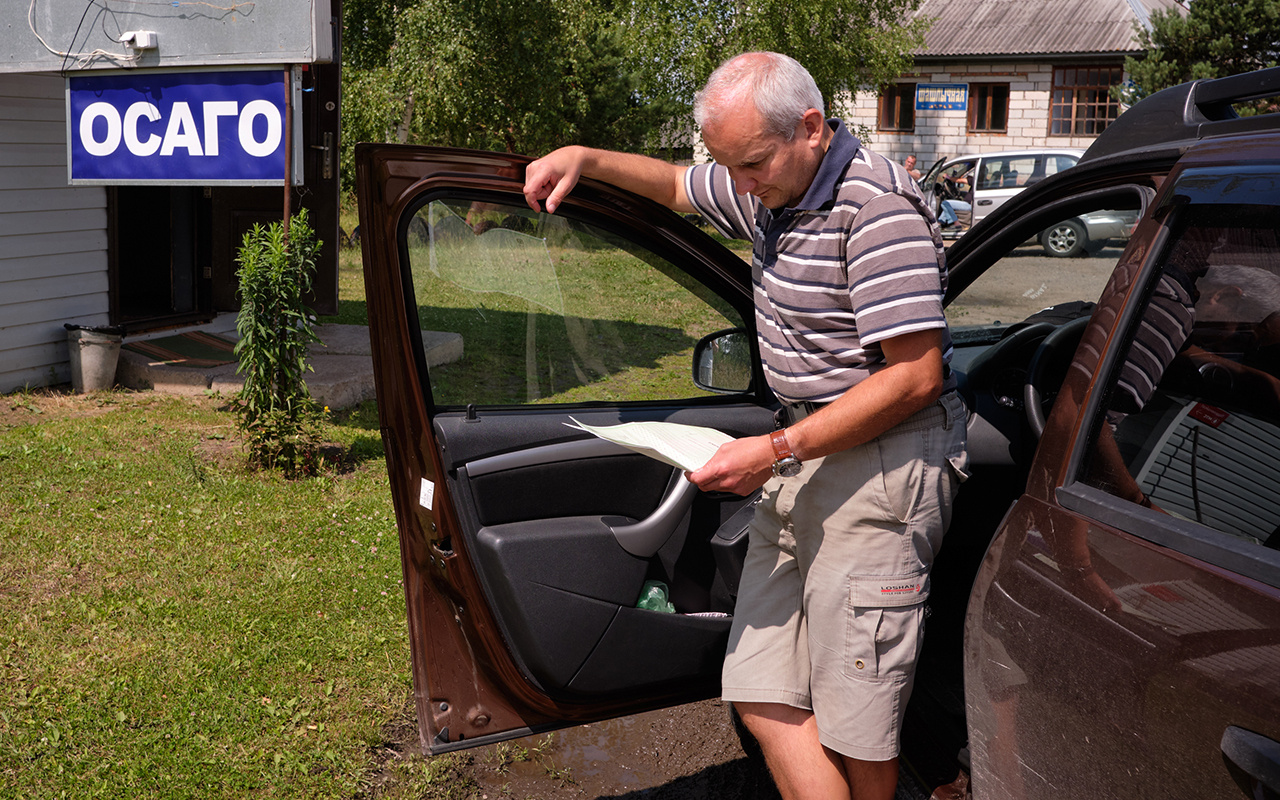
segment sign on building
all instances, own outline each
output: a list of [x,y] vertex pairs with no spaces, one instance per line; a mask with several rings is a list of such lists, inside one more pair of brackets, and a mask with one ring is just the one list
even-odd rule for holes
[[967,104],[968,84],[918,84],[916,88],[916,97],[915,110],[967,110]]
[[[67,78],[68,159],[70,184],[259,185],[284,185],[286,173],[286,112],[291,108],[297,121],[299,102],[286,103],[286,91],[297,91],[297,82],[287,87],[284,68],[234,71],[89,73]],[[301,183],[301,163],[295,134],[294,183]]]

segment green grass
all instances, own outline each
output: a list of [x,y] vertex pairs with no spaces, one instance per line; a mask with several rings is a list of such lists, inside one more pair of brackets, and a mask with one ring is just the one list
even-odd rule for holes
[[[324,436],[336,446],[323,476],[295,482],[245,470],[233,417],[219,398],[183,398],[147,393],[104,393],[87,396],[23,392],[0,399],[0,797],[211,798],[473,798],[479,793],[465,768],[474,756],[385,755],[413,737],[410,665],[397,535],[374,405],[330,415]],[[664,376],[687,376],[689,347],[716,319],[675,281],[654,270],[649,280],[618,282],[611,275],[624,266],[610,257],[573,263],[560,289],[596,346],[599,370],[554,387],[549,400],[626,398],[671,390]],[[485,338],[503,327],[474,324],[474,294],[443,284],[421,305],[465,325],[469,356],[445,377],[458,387],[483,385],[493,373],[483,358]],[[324,321],[367,324],[359,248],[345,248],[340,254],[340,314]],[[528,301],[499,300],[489,293],[485,310],[520,335],[531,322]],[[565,328],[539,316],[534,322],[566,353]],[[349,208],[340,221],[349,232],[356,222]]]
[[[24,394],[0,397],[0,683],[0,797],[366,797],[377,776],[372,751],[387,741],[383,731],[409,708],[411,679],[397,536],[374,409],[368,405],[332,418],[325,435],[342,448],[343,465],[320,478],[289,483],[272,474],[244,472],[232,416],[213,399],[118,393],[87,396]],[[428,767],[425,762],[396,776],[397,796],[431,796],[432,774],[448,772],[448,764]]]

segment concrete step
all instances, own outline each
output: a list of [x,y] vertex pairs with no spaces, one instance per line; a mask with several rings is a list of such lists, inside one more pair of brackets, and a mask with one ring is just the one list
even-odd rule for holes
[[[375,397],[373,370],[369,332],[366,326],[328,324],[315,326],[321,341],[308,349],[308,361],[314,371],[307,373],[305,380],[313,400],[332,409],[346,408]],[[233,363],[212,367],[192,367],[155,361],[145,355],[122,348],[115,378],[120,385],[137,390],[151,390],[164,393],[197,395],[211,390],[229,395],[243,389],[243,377],[236,374],[237,365]],[[423,332],[428,365],[435,366],[459,360],[463,354],[463,340],[460,334],[445,332]],[[234,328],[234,315],[224,315],[212,325],[199,328],[234,341],[237,338]],[[231,317],[229,329],[223,317]],[[159,335],[173,335],[175,331],[167,331]],[[125,342],[138,340],[130,336]]]

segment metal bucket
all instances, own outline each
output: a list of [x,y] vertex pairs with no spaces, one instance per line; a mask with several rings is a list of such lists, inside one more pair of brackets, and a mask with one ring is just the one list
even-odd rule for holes
[[115,384],[115,375],[123,338],[116,328],[86,327],[66,324],[70,362],[72,385],[76,394],[110,389]]

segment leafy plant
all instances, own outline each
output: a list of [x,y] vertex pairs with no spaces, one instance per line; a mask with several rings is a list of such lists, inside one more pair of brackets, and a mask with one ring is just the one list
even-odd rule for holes
[[244,374],[244,387],[233,402],[241,431],[246,435],[250,466],[280,470],[289,478],[315,474],[321,464],[319,422],[323,413],[308,393],[304,377],[310,367],[307,361],[307,345],[319,341],[302,298],[311,290],[319,241],[315,237],[304,209],[292,218],[288,231],[282,223],[254,227],[246,233],[238,255],[241,308],[237,320],[238,341],[235,350],[240,362],[236,372]]

